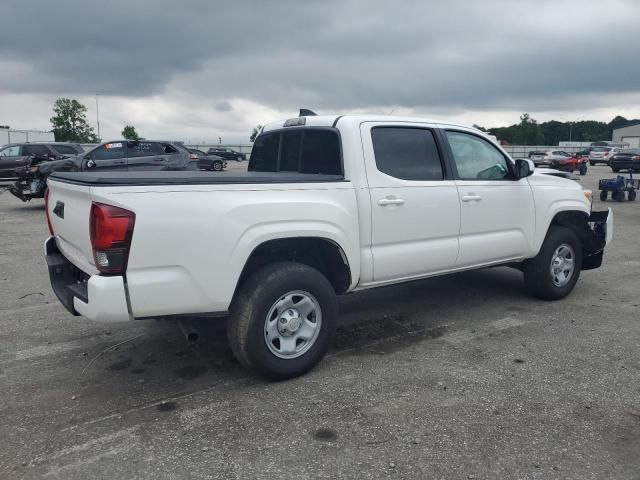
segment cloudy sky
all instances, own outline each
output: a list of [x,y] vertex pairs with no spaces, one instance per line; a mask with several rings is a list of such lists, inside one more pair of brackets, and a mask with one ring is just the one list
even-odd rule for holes
[[17,128],[49,129],[52,103],[60,96],[77,98],[88,106],[88,120],[96,127],[95,94],[99,94],[101,137],[117,138],[125,124],[132,124],[146,138],[172,138],[196,142],[246,142],[253,125],[295,115],[301,106],[323,113],[367,112],[421,115],[489,126],[511,125],[525,110],[540,121],[590,119],[609,121],[615,114],[640,118],[640,50],[636,39],[640,26],[640,0],[450,0],[444,1],[361,0],[288,1],[136,0],[3,0],[0,11],[0,123]]

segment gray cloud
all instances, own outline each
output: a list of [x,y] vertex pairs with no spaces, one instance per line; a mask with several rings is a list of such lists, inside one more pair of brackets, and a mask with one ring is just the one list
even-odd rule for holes
[[231,111],[231,102],[219,98],[242,98],[277,109],[295,109],[301,106],[322,110],[398,106],[442,111],[460,109],[518,110],[596,108],[606,105],[609,95],[640,93],[640,55],[630,33],[636,31],[640,14],[640,3],[620,0],[608,2],[605,9],[599,2],[534,0],[439,1],[407,1],[403,2],[330,0],[319,2],[277,1],[245,3],[241,2],[116,0],[99,4],[82,0],[50,1],[10,0],[2,6],[3,25],[0,29],[0,93],[94,94],[136,97],[163,94],[169,89],[218,100],[214,108],[219,111]]

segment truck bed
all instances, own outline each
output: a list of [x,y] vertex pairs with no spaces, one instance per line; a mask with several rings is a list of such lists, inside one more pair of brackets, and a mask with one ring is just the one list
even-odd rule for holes
[[340,175],[310,174],[291,172],[246,172],[229,175],[216,172],[194,171],[140,171],[138,172],[55,172],[49,177],[53,180],[66,183],[87,186],[144,186],[167,185],[204,185],[227,184],[264,184],[297,183],[316,183],[339,182],[344,181],[344,177]]

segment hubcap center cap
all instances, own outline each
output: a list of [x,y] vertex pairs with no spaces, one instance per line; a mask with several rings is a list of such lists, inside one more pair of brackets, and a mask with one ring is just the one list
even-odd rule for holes
[[300,327],[302,322],[300,315],[297,309],[291,308],[283,312],[279,319],[279,327],[281,332],[291,334],[295,333]]

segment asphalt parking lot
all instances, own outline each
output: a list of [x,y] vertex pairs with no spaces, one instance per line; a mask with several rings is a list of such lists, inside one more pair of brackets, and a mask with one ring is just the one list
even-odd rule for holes
[[[583,273],[573,294],[563,301],[546,303],[527,296],[520,272],[505,267],[465,273],[351,295],[341,299],[341,326],[329,356],[307,376],[281,383],[268,383],[244,371],[228,353],[220,320],[205,327],[206,341],[190,347],[175,324],[151,321],[128,324],[101,325],[68,315],[50,290],[41,245],[47,234],[42,200],[23,204],[6,192],[0,195],[0,468],[0,478],[192,478],[289,479],[312,478],[541,478],[640,478],[640,202],[607,203],[615,212],[615,235],[601,269]],[[608,167],[594,166],[580,182],[595,190],[598,178],[612,175]],[[245,168],[246,163],[229,162],[229,170]],[[595,194],[594,210],[605,207]]]

